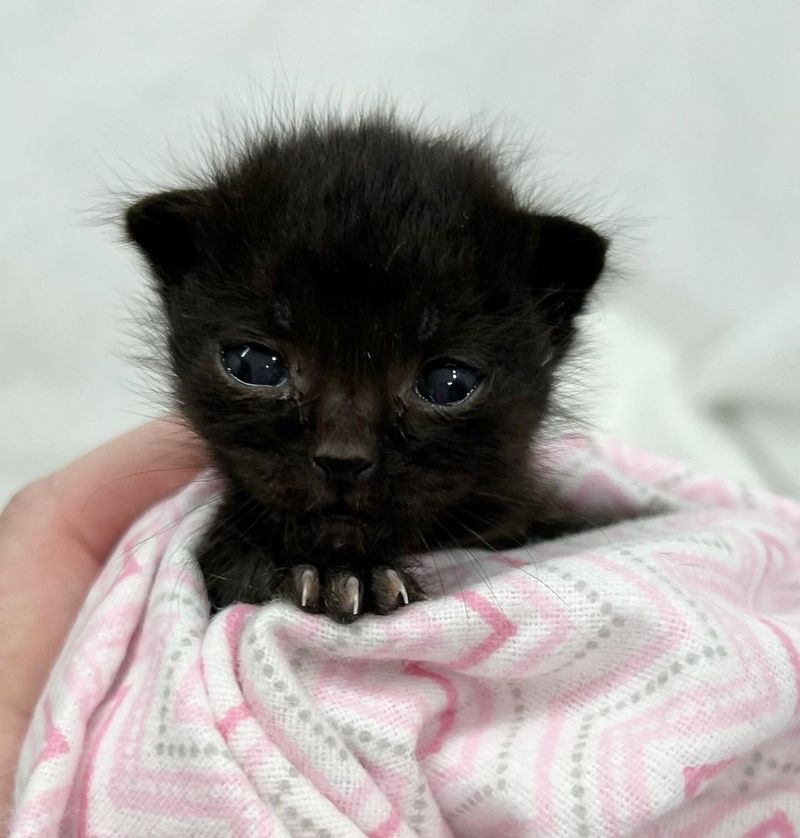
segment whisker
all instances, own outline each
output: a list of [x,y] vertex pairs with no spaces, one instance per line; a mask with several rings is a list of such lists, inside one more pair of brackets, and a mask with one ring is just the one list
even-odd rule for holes
[[[464,589],[461,580],[461,576],[458,572],[458,564],[452,551],[445,548],[438,536],[433,535],[437,543],[440,552],[446,552],[454,576],[459,585],[459,589],[463,593]],[[461,598],[464,611],[465,622],[468,622],[470,618],[470,613],[466,601],[463,597]]]
[[417,532],[420,539],[424,545],[433,562],[435,571],[436,571],[440,586],[442,596],[445,596],[445,587],[437,561],[435,553],[431,549],[431,548],[421,529],[417,528]]
[[501,605],[495,593],[489,576],[478,559],[475,556],[465,545],[459,544],[452,534],[439,518],[436,524],[444,529],[447,534],[450,541],[466,552],[481,581],[485,584],[491,596],[499,610],[503,610]]
[[[568,606],[567,601],[562,597],[540,577],[531,571],[522,566],[518,566],[517,569],[541,584],[546,588],[565,605]],[[518,549],[523,549],[527,556],[530,564],[536,567],[536,560],[527,544],[523,542],[511,535],[506,533],[507,537],[516,544]],[[498,530],[503,531],[498,525],[482,519],[472,512],[474,517],[491,527]],[[447,513],[463,526],[472,532],[480,539],[481,536],[465,524],[457,519],[451,513]],[[486,542],[488,548],[494,552],[499,551]]]

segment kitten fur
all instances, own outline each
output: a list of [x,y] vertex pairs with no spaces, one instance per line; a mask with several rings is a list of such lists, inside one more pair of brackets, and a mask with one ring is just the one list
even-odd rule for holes
[[[567,217],[539,213],[516,193],[491,144],[458,134],[427,132],[381,112],[344,119],[309,120],[261,134],[200,183],[140,198],[125,211],[126,233],[146,259],[163,309],[177,401],[187,421],[206,442],[226,487],[213,523],[197,551],[213,610],[236,601],[260,603],[279,596],[344,622],[366,611],[385,614],[425,596],[412,556],[447,545],[515,543],[548,532],[556,516],[533,467],[530,448],[548,412],[555,370],[574,339],[574,322],[603,269],[607,243],[596,231]],[[253,387],[235,380],[222,363],[221,348],[252,344],[271,348],[284,360],[289,378],[279,387]],[[433,359],[452,359],[480,373],[481,381],[468,398],[454,405],[432,404],[419,393],[420,370]]]

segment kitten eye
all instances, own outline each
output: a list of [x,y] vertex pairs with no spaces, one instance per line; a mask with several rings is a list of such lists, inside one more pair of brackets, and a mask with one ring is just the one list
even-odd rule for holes
[[224,346],[221,350],[222,363],[229,374],[244,384],[259,386],[276,387],[284,383],[288,377],[288,371],[285,363],[279,355],[271,348],[256,344],[244,344],[233,346]]
[[467,399],[480,383],[482,376],[479,371],[460,362],[449,359],[437,359],[426,364],[422,369],[416,383],[416,391],[423,399],[437,405],[455,405]]

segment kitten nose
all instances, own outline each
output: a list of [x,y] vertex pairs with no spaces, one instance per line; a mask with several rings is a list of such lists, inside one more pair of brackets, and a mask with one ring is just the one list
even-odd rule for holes
[[329,481],[336,482],[351,482],[365,478],[373,465],[373,461],[365,458],[342,458],[326,456],[314,456],[313,461],[314,465],[322,472]]

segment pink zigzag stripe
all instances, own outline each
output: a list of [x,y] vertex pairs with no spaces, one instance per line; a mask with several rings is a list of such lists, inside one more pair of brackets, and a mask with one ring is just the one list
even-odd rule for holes
[[53,722],[52,717],[51,703],[49,699],[44,700],[44,711],[46,723],[45,738],[44,747],[42,748],[34,766],[37,767],[46,761],[62,754],[68,753],[70,749],[69,744],[63,734]]
[[471,590],[465,590],[458,596],[490,626],[491,634],[485,640],[470,651],[459,657],[450,664],[453,669],[459,670],[470,669],[490,656],[504,645],[508,639],[516,634],[518,628],[513,624],[496,608],[489,604],[487,600],[476,592]]
[[697,766],[687,766],[683,768],[684,784],[684,793],[686,798],[690,799],[695,796],[703,785],[722,771],[727,767],[736,761],[735,758],[729,758],[718,762]]
[[[745,634],[744,639],[749,647],[749,654],[741,654],[743,665],[736,673],[737,677],[731,682],[720,680],[719,684],[700,683],[697,687],[686,690],[647,710],[643,708],[639,717],[611,726],[603,732],[598,749],[605,749],[607,763],[614,761],[609,741],[616,733],[622,740],[622,754],[616,758],[629,776],[643,770],[643,760],[651,742],[664,742],[671,736],[679,742],[683,741],[695,731],[696,736],[701,736],[712,730],[725,730],[740,725],[749,725],[759,712],[774,708],[777,695],[774,681],[767,667],[762,666],[759,672],[752,671],[751,664],[756,667],[764,656],[760,644]],[[717,703],[718,694],[724,700],[739,702],[737,706],[725,712],[719,707],[712,717],[708,709]],[[737,633],[731,632],[731,642],[740,645]],[[645,816],[641,810],[634,814],[640,819]],[[696,721],[687,729],[687,719]],[[758,692],[751,696],[750,686]]]
[[417,663],[411,662],[406,665],[405,671],[415,677],[430,679],[441,688],[445,696],[445,705],[439,715],[439,724],[437,732],[431,740],[425,745],[420,744],[417,749],[417,755],[419,759],[423,759],[431,755],[439,752],[454,723],[456,711],[457,692],[451,681],[445,677],[433,671],[426,669]]
[[130,688],[126,685],[121,687],[110,703],[105,718],[96,731],[87,751],[83,769],[82,792],[80,796],[77,821],[77,832],[78,838],[83,838],[88,835],[89,802],[90,792],[92,785],[92,776],[96,768],[98,752],[103,742],[103,737],[116,712],[124,700]]
[[244,702],[230,709],[218,723],[218,728],[226,741],[228,740],[234,728],[242,721],[253,717],[246,703]]
[[777,811],[773,815],[745,833],[741,838],[768,838],[773,835],[779,838],[797,838],[797,834],[784,811]]
[[400,814],[396,807],[392,806],[390,812],[385,821],[376,828],[367,834],[372,838],[391,838],[398,833],[399,828],[401,824]]
[[777,626],[774,621],[762,616],[759,620],[770,629],[780,642],[785,652],[791,666],[794,677],[795,685],[795,714],[800,710],[800,655],[797,647],[788,636],[785,631]]

